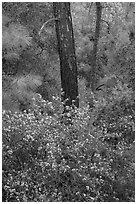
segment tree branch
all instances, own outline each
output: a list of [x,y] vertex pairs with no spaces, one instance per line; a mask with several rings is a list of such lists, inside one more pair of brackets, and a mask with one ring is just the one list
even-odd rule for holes
[[50,19],[43,24],[39,32],[39,36],[40,36],[42,31],[45,26],[45,25],[54,20],[58,20],[58,18],[54,18]]

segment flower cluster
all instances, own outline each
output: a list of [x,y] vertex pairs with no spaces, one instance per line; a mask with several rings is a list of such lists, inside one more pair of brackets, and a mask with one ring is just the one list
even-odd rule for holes
[[[134,201],[134,143],[133,138],[126,140],[126,137],[118,125],[121,122],[124,126],[123,130],[131,124],[133,133],[134,115],[133,111],[129,110],[132,106],[131,100],[125,100],[125,104],[120,106],[122,102],[122,98],[116,97],[112,105],[109,101],[106,109],[102,105],[99,110],[98,105],[91,111],[89,107],[74,108],[69,111],[68,116],[61,114],[62,106],[60,100],[54,98],[53,103],[45,101],[39,96],[37,99],[34,99],[31,109],[27,112],[19,113],[12,113],[8,111],[3,111],[3,201],[10,202],[62,202],[93,202]],[[108,133],[111,138],[115,138],[117,133],[120,138],[114,147],[111,141],[108,142]],[[112,124],[115,125],[114,131],[110,130]],[[69,118],[72,123],[64,123]],[[125,109],[128,106],[129,108],[125,114]],[[104,128],[108,132],[104,134]],[[120,116],[117,120],[118,112]]]

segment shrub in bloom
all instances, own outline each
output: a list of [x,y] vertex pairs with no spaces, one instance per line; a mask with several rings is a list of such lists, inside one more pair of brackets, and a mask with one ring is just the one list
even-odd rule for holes
[[[99,101],[96,101],[95,109],[91,112],[88,106],[78,108],[72,108],[66,116],[61,114],[63,105],[61,104],[60,99],[54,98],[53,103],[43,100],[40,96],[34,100],[31,108],[28,112],[18,113],[12,113],[8,111],[3,111],[3,201],[24,202],[70,202],[95,202],[130,201],[134,201],[134,142],[132,138],[132,141],[120,139],[115,147],[106,139],[109,133],[111,138],[115,132],[109,132],[105,134],[101,127],[108,122],[106,113],[109,108],[109,114],[113,114],[113,105],[120,102],[123,99],[117,97],[110,106],[108,100],[103,120],[100,113],[105,107],[98,107]],[[133,112],[126,115],[128,118],[126,119],[124,114],[119,108],[121,124],[129,125],[129,114],[133,116]],[[132,106],[130,99],[127,105]],[[70,123],[66,123],[67,120],[70,119]],[[117,133],[120,135],[121,131],[120,129]],[[133,127],[133,119],[132,124]]]

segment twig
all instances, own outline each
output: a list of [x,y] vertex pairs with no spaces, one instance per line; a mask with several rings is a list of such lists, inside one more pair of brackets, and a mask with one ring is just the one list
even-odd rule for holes
[[54,20],[58,20],[58,18],[54,18],[50,19],[43,24],[39,32],[39,36],[40,36],[42,31],[45,26],[45,25]]

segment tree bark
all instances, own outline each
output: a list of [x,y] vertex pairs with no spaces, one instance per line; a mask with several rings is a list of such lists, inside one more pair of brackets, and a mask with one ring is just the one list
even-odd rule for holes
[[95,36],[94,40],[93,53],[91,57],[91,61],[92,67],[88,74],[88,87],[90,87],[93,92],[95,90],[96,82],[96,63],[97,59],[98,43],[100,31],[101,19],[102,11],[102,7],[100,2],[96,2],[96,17],[97,15],[96,23]]
[[62,96],[62,101],[64,101],[64,111],[66,108],[66,106],[70,106],[73,104],[77,107],[79,106],[78,93],[77,69],[74,39],[72,23],[72,19],[70,9],[70,3],[68,2],[61,2],[63,3],[58,2],[54,2],[53,5],[54,17],[57,19],[55,23],[57,37],[58,45],[58,49],[60,61],[60,62],[61,84],[63,93]]

